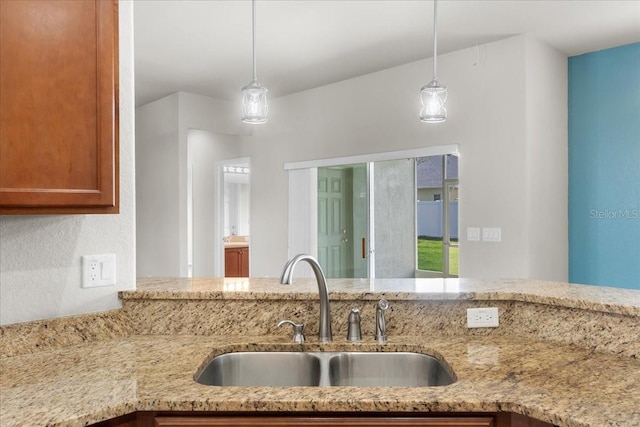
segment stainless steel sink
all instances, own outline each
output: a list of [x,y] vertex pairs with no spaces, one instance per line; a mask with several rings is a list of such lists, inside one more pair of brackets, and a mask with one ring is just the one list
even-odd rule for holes
[[442,386],[455,382],[455,376],[436,358],[423,354],[406,352],[240,352],[220,355],[213,358],[196,378],[199,384],[218,386],[364,386],[409,387]]
[[418,387],[447,385],[453,383],[455,379],[438,359],[424,354],[403,352],[399,353],[385,352],[372,353],[364,352],[344,352],[335,355],[329,359],[329,380],[332,386],[385,386]]
[[314,353],[296,352],[239,352],[225,354],[214,357],[196,379],[198,383],[217,386],[316,386],[320,384],[321,366],[320,359]]

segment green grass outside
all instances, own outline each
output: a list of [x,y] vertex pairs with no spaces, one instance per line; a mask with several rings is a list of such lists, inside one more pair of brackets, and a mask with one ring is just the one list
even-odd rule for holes
[[[443,268],[442,251],[443,250],[442,239],[419,237],[418,240],[418,270],[425,270],[442,272]],[[459,247],[450,247],[450,254],[449,258],[450,266],[450,274],[454,275],[458,275],[458,257]]]

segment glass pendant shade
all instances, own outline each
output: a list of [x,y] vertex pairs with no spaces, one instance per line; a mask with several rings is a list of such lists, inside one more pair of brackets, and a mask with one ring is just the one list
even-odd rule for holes
[[421,88],[420,96],[422,105],[420,112],[420,121],[428,123],[438,123],[446,121],[447,117],[447,112],[445,105],[447,98],[447,88],[434,79],[427,85]]
[[242,122],[252,124],[262,124],[268,121],[267,113],[268,114],[267,94],[268,90],[260,85],[257,80],[253,80],[246,86],[242,88]]
[[242,115],[241,122],[251,124],[263,124],[268,121],[267,114],[268,114],[267,95],[268,90],[259,84],[257,78],[256,53],[256,0],[252,0],[252,49],[253,77],[252,81],[246,86],[242,88]]
[[430,83],[421,88],[420,97],[422,105],[419,116],[421,121],[427,123],[440,123],[446,121],[447,117],[447,112],[445,105],[447,98],[447,88],[438,81],[436,77],[437,73],[437,0],[433,0],[434,11],[433,12],[433,77]]

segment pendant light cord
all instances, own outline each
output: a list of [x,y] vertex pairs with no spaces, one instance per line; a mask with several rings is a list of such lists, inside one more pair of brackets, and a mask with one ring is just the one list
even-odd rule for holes
[[434,22],[433,27],[433,80],[436,81],[437,79],[436,75],[437,65],[437,0],[434,0],[434,14],[433,18]]
[[256,21],[255,17],[256,13],[256,0],[252,0],[252,35],[253,57],[253,81],[257,81],[257,77],[256,56]]

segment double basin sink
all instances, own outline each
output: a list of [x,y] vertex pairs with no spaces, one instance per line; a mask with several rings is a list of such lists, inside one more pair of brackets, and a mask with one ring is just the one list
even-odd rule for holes
[[456,381],[454,374],[438,359],[424,354],[408,352],[239,352],[224,354],[214,357],[196,377],[196,381],[201,384],[215,386],[272,386],[281,387],[304,386],[371,386],[394,387],[420,387],[448,385]]

